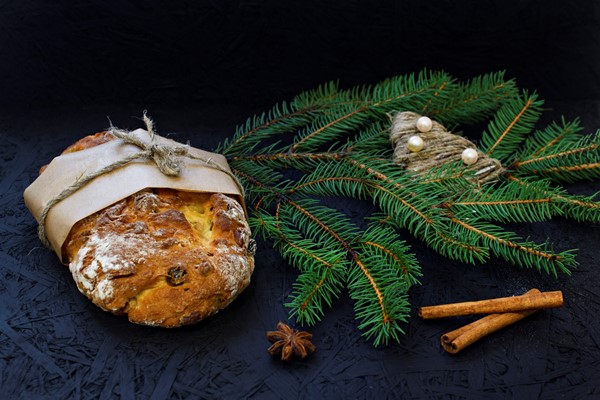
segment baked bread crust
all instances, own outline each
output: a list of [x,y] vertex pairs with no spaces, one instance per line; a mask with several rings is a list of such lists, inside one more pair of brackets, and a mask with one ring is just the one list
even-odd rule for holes
[[[131,322],[150,326],[175,327],[194,323],[216,313],[232,302],[242,290],[248,286],[254,267],[254,242],[242,207],[236,199],[220,193],[195,193],[166,189],[146,189],[128,197],[78,222],[72,229],[63,247],[63,253],[79,290],[101,309],[120,315],[126,314]],[[82,150],[112,139],[102,132],[85,138],[68,148],[67,152]]]

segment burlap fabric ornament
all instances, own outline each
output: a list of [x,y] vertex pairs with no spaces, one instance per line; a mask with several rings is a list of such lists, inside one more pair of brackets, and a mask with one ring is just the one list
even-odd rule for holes
[[[394,149],[393,161],[400,166],[421,176],[426,175],[433,167],[437,168],[452,163],[462,163],[462,154],[465,149],[470,148],[477,150],[477,161],[469,165],[464,165],[465,171],[470,173],[465,174],[465,178],[478,184],[495,181],[505,171],[499,160],[490,157],[478,150],[475,144],[467,139],[449,132],[443,125],[433,120],[431,129],[426,132],[422,132],[417,129],[417,120],[422,116],[414,112],[404,111],[393,115],[390,136],[390,140]],[[408,140],[413,136],[419,136],[423,141],[423,147],[420,151],[414,152],[408,149]]]

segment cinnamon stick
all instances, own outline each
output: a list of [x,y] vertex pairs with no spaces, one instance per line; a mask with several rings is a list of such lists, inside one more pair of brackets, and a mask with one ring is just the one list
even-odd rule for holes
[[542,292],[524,295],[476,301],[421,307],[418,311],[418,315],[424,319],[431,319],[478,314],[517,312],[528,310],[532,310],[561,307],[563,303],[562,291],[553,291],[551,292]]
[[[537,309],[533,309],[516,312],[512,312],[495,314],[491,314],[455,330],[442,335],[441,340],[442,346],[446,352],[453,354],[457,353],[473,343],[486,336],[516,322],[517,322],[538,311]],[[532,289],[522,296],[531,296],[541,293],[538,289]]]

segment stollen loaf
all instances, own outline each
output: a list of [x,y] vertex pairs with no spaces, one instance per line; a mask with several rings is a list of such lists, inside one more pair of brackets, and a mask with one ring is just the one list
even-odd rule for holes
[[[216,313],[228,305],[248,286],[254,267],[255,246],[240,197],[229,193],[181,190],[170,184],[159,187],[145,187],[77,221],[71,228],[61,244],[59,258],[68,265],[79,290],[100,308],[118,315],[127,315],[130,321],[138,324],[171,328],[194,323]],[[83,138],[66,149],[63,156],[95,149],[96,158],[99,149],[116,140],[110,132],[102,132]],[[109,178],[105,182],[98,190],[111,191]],[[55,251],[60,241],[53,240]],[[42,167],[40,177],[47,173]]]

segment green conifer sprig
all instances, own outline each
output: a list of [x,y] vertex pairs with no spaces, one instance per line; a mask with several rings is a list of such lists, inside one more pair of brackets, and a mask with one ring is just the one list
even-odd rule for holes
[[558,271],[567,274],[571,274],[571,268],[575,268],[574,250],[569,250],[558,253],[554,253],[550,245],[546,243],[540,244],[528,241],[522,241],[515,233],[511,232],[500,226],[495,225],[479,217],[473,217],[468,213],[464,212],[452,217],[452,222],[465,230],[473,232],[477,235],[477,242],[490,249],[492,254],[516,265],[535,269],[549,273],[556,276]]
[[499,222],[535,222],[544,221],[563,213],[560,207],[547,192],[550,188],[548,180],[532,181],[527,187],[513,181],[507,181],[502,185],[486,185],[476,192],[472,191],[464,191],[451,205],[452,210],[469,213],[473,216]]
[[522,173],[526,173],[547,176],[551,179],[558,182],[572,182],[584,179],[594,179],[600,177],[600,163],[597,162],[597,155],[600,150],[600,130],[593,135],[588,135],[583,137],[571,135],[566,136],[552,146],[546,147],[541,151],[527,158],[521,160],[514,166]]
[[511,181],[523,186],[528,190],[534,192],[539,191],[539,194],[549,197],[551,202],[557,205],[560,209],[563,216],[580,222],[589,222],[596,223],[600,222],[600,204],[597,199],[600,197],[598,194],[590,196],[579,196],[569,194],[565,189],[558,186],[544,188],[537,185],[536,182],[542,182],[547,179],[531,176],[522,176],[514,175],[509,173],[506,178]]
[[453,91],[451,96],[447,96],[447,101],[427,105],[421,110],[423,114],[426,114],[444,124],[452,126],[460,121],[461,124],[471,124],[483,121],[494,113],[495,108],[490,106],[490,104],[499,104],[509,97],[514,96],[517,90],[514,80],[505,80],[503,71],[479,76],[474,78],[467,82],[460,82],[453,88],[448,88]]
[[526,91],[522,95],[518,95],[512,98],[508,98],[489,123],[488,128],[482,133],[481,148],[488,156],[507,162],[511,159],[519,148],[520,144],[525,140],[526,135],[530,133],[541,114],[543,101],[539,100],[536,94],[529,95]]
[[[445,257],[474,264],[498,257],[524,268],[533,268],[555,276],[559,273],[569,274],[576,265],[575,250],[554,251],[550,243],[535,243],[505,229],[501,224],[544,221],[556,216],[594,223],[600,222],[600,207],[596,196],[571,195],[556,183],[600,177],[600,134],[582,136],[578,121],[554,123],[541,130],[533,131],[542,111],[543,102],[536,95],[520,91],[513,80],[506,80],[503,73],[488,74],[461,83],[444,72],[424,72],[392,78],[372,86],[342,89],[335,83],[326,84],[273,107],[270,111],[250,119],[217,149],[228,158],[231,168],[245,187],[251,224],[256,234],[270,240],[286,261],[299,271],[286,305],[298,323],[311,325],[319,321],[345,287],[354,301],[358,328],[377,345],[398,339],[410,311],[406,291],[419,280],[421,272],[415,257],[402,239],[404,233],[411,234]],[[392,162],[392,149],[388,139],[391,115],[397,111],[412,111],[429,116],[451,128],[489,121],[480,141],[480,150],[501,161],[507,170],[498,181],[480,186],[472,183],[468,170],[459,162],[439,166],[422,176],[413,175]],[[368,202],[378,210],[359,225],[334,204],[346,197]]]
[[579,120],[567,121],[563,117],[559,123],[555,121],[551,123],[543,129],[537,130],[531,135],[527,136],[521,150],[518,155],[518,160],[522,163],[538,156],[543,153],[547,153],[549,149],[565,140],[573,141],[582,138],[579,134],[582,130]]

